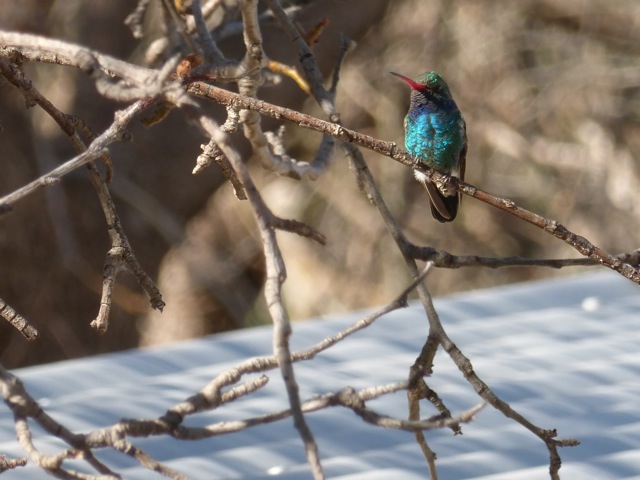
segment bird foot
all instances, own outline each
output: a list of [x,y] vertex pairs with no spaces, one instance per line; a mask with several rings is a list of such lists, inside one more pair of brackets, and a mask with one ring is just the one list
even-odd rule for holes
[[433,181],[438,189],[444,196],[448,197],[455,196],[458,190],[459,179],[456,177],[441,178],[434,178]]

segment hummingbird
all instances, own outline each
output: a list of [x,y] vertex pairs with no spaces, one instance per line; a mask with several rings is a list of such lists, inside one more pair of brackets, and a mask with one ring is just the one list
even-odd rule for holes
[[[394,72],[390,72],[411,87],[410,107],[404,120],[405,140],[405,147],[410,154],[426,165],[442,173],[464,180],[467,146],[466,124],[453,98],[446,82],[438,73],[431,71],[420,74],[414,80]],[[433,217],[440,222],[452,222],[456,217],[460,201],[460,193],[447,191],[431,182],[423,172],[414,171],[415,178],[425,186],[430,199],[430,206]]]

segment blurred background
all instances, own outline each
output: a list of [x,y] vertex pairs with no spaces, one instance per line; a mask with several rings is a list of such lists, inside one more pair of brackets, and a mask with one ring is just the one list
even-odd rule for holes
[[[343,34],[358,43],[344,64],[336,103],[346,127],[403,145],[402,119],[408,107],[409,89],[387,73],[392,70],[412,77],[431,69],[444,76],[468,124],[467,182],[557,220],[613,254],[638,249],[640,210],[638,153],[640,149],[640,3],[634,0],[523,0],[516,2],[485,0],[326,0],[301,2],[296,21],[307,32],[325,18],[329,21],[314,49],[323,72],[329,80]],[[215,166],[194,177],[191,172],[206,138],[179,112],[174,110],[163,123],[148,129],[137,123],[131,129],[135,141],[111,148],[115,172],[112,189],[125,231],[143,267],[157,281],[167,305],[163,314],[149,312],[147,298],[128,274],[120,275],[108,334],[100,336],[88,326],[98,312],[104,259],[109,246],[104,218],[84,170],[75,171],[60,183],[20,201],[11,213],[0,216],[0,297],[39,328],[41,337],[29,344],[5,321],[0,321],[0,361],[8,368],[146,345],[152,345],[269,322],[261,292],[265,266],[250,204],[237,200]],[[281,178],[252,161],[252,172],[268,204],[277,215],[305,221],[328,237],[325,247],[288,233],[278,232],[288,272],[284,298],[295,321],[384,304],[400,292],[409,280],[404,264],[376,211],[359,190],[339,149],[328,172],[316,181]],[[465,197],[457,221],[443,226],[431,218],[426,194],[405,167],[375,153],[363,153],[390,208],[412,242],[462,255],[545,257],[577,257],[577,253],[556,239],[497,210]],[[77,43],[143,65],[147,47],[160,33],[152,11],[145,20],[145,39],[135,40],[123,22],[135,4],[129,0],[25,0],[0,2],[0,28],[35,33]],[[26,109],[23,97],[11,84],[0,85],[0,195],[5,195],[74,156],[69,140],[39,108]],[[98,133],[111,123],[114,111],[124,106],[100,97],[91,81],[70,68],[30,64],[24,69],[37,88],[61,110],[80,116]],[[428,282],[436,295],[558,275],[578,274],[586,269],[499,268],[436,271]],[[261,88],[261,99],[322,117],[320,110],[286,77],[279,85]],[[297,54],[273,22],[263,23],[266,54],[273,59],[296,66]],[[321,136],[287,124],[286,142],[296,159],[310,160]],[[237,34],[219,39],[224,55],[238,60],[244,54],[241,37]],[[230,0],[214,22],[238,22],[236,2]],[[236,133],[237,147],[250,162],[246,141]],[[206,105],[213,116],[223,121],[224,108]],[[264,118],[265,129],[276,129],[280,124]]]

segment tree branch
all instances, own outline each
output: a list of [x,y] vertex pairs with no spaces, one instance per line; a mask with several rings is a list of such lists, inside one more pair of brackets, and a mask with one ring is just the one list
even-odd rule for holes
[[0,298],[0,317],[4,318],[7,321],[22,334],[25,339],[31,341],[36,340],[39,334],[36,328],[31,325],[23,316],[16,312],[13,308]]
[[194,82],[187,87],[189,92],[198,96],[212,99],[218,103],[235,108],[253,110],[262,114],[294,123],[302,127],[334,136],[348,143],[354,143],[393,159],[415,170],[419,170],[432,179],[440,183],[458,183],[457,188],[463,193],[502,210],[535,226],[557,237],[582,254],[619,273],[640,286],[640,271],[594,245],[585,238],[570,231],[557,221],[545,218],[516,205],[513,201],[493,195],[465,182],[458,182],[453,178],[429,168],[400,148],[393,142],[388,142],[345,128],[338,124],[324,121],[308,115],[252,98],[242,96],[202,82]]

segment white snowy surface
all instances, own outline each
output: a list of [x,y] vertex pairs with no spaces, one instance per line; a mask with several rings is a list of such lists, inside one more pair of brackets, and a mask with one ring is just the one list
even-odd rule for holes
[[[504,400],[538,426],[557,429],[560,438],[575,437],[581,441],[581,446],[561,449],[563,479],[640,479],[640,290],[622,277],[608,272],[466,293],[436,300],[436,306],[449,335],[471,361],[478,375]],[[15,371],[49,414],[74,431],[88,431],[126,418],[152,418],[163,414],[167,408],[201,388],[218,373],[247,358],[271,353],[271,329],[264,327],[218,335],[165,347],[63,362]],[[177,441],[165,438],[133,439],[134,443],[165,464],[194,479],[234,479],[289,480],[310,478],[301,443],[290,418],[280,422],[198,442]],[[295,364],[303,398],[349,386],[356,388],[404,380],[427,335],[427,323],[420,306],[416,304],[381,318],[372,326],[318,356],[314,361]],[[542,442],[520,425],[487,406],[472,424],[463,425],[463,435],[453,436],[450,430],[427,431],[428,443],[437,454],[440,479],[529,480],[548,478],[548,454]],[[339,480],[427,479],[426,463],[411,433],[381,429],[367,424],[346,409],[335,408],[307,415],[317,441],[327,477]],[[187,419],[186,425],[204,425],[224,420],[242,419],[286,408],[286,396],[278,373],[272,370],[267,387],[243,400]],[[436,358],[434,375],[427,381],[455,414],[469,408],[480,400],[442,349]],[[295,323],[292,342],[295,349],[307,347],[345,327],[360,317],[360,313],[341,317]],[[0,406],[0,453],[11,459],[24,456],[16,441],[12,417],[3,402]],[[98,456],[129,479],[162,478],[116,453],[105,451]],[[406,419],[406,396],[403,392],[369,403],[372,409]],[[32,466],[2,474],[2,480],[50,478]],[[46,452],[58,451],[61,445],[34,428],[37,445]],[[435,413],[424,402],[423,416]]]

